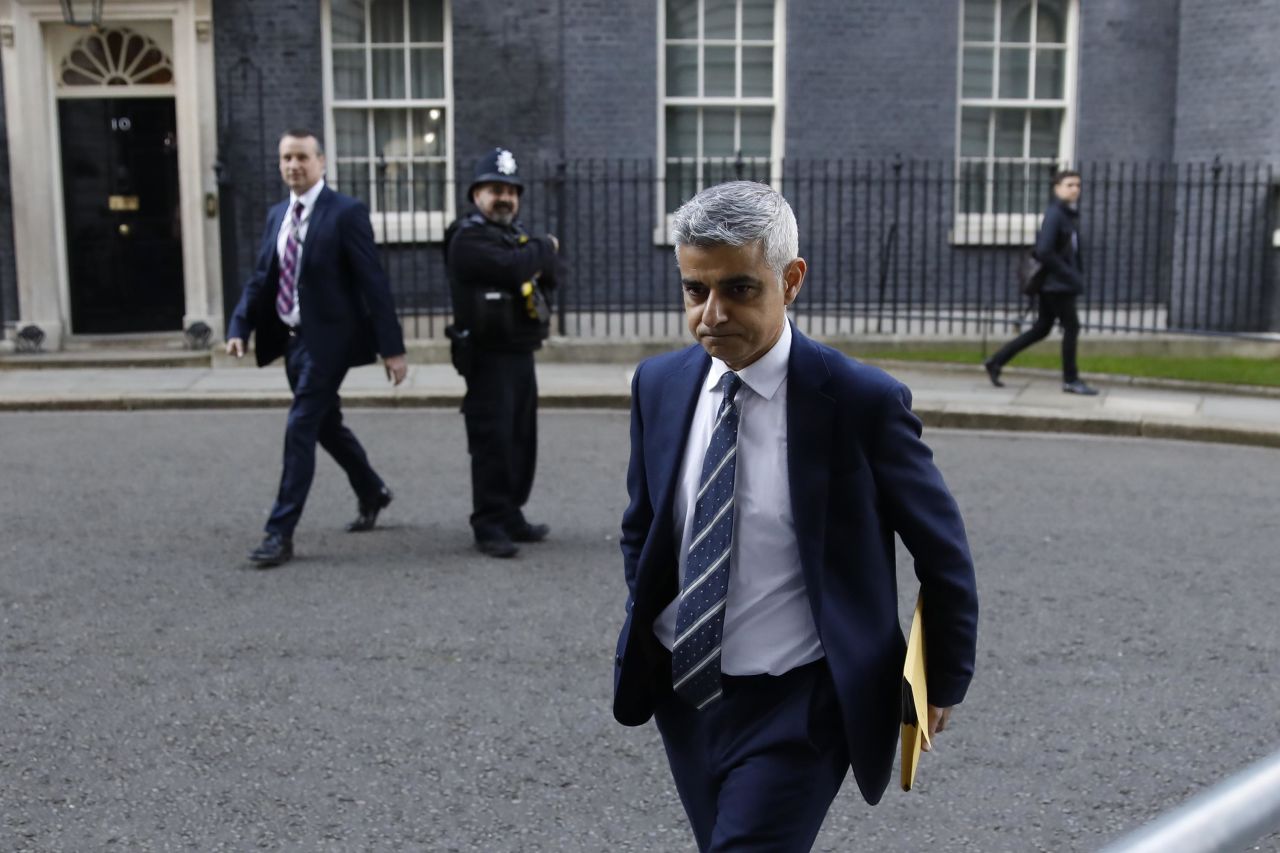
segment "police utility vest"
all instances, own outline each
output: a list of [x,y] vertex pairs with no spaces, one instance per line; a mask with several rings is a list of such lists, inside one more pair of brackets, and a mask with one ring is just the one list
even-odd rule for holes
[[538,263],[537,257],[543,240],[532,240],[518,223],[506,226],[490,222],[477,212],[457,220],[446,230],[444,250],[454,310],[454,326],[475,345],[487,349],[505,351],[530,351],[538,348],[549,335],[551,314],[542,279],[544,272],[550,278],[555,254],[547,245],[545,263]]

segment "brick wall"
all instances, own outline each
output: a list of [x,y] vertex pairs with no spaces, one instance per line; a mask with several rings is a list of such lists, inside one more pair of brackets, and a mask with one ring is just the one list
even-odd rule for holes
[[1168,161],[1173,155],[1174,114],[1177,93],[1178,29],[1178,3],[1167,0],[1090,0],[1081,4],[1076,161],[1086,163],[1097,161]]
[[251,268],[268,206],[286,195],[276,164],[278,137],[289,127],[307,127],[323,137],[324,122],[320,12],[319,0],[280,0],[267,4],[246,0],[215,0],[213,9],[217,86],[219,158],[225,170],[221,205],[224,277],[223,300],[228,317],[238,298],[241,284]]

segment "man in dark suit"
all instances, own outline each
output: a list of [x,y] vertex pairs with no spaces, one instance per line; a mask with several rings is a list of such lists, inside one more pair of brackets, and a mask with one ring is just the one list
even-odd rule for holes
[[292,537],[313,480],[317,442],[343,467],[358,498],[358,515],[346,528],[352,532],[373,529],[379,511],[390,503],[393,494],[374,471],[354,434],[343,423],[338,390],[349,367],[371,363],[381,354],[388,377],[398,386],[408,373],[404,345],[389,286],[379,260],[367,208],[358,201],[329,189],[323,180],[325,160],[318,138],[308,130],[289,130],[279,140],[280,171],[291,197],[271,209],[254,272],[246,283],[230,323],[226,352],[242,358],[250,334],[256,332],[256,361],[262,367],[284,354],[287,377],[294,396],[286,427],[283,468],[277,499],[265,527],[266,537],[248,558],[261,567],[277,566],[293,557]]
[[656,716],[674,778],[700,850],[808,851],[850,765],[864,799],[878,803],[889,780],[902,711],[901,691],[905,644],[898,620],[894,533],[912,552],[924,602],[930,733],[941,731],[972,678],[978,610],[975,577],[961,516],[925,445],[905,387],[881,371],[858,363],[802,335],[785,317],[805,278],[794,215],[784,198],[765,184],[734,182],[706,189],[676,212],[673,230],[689,328],[701,345],[647,360],[636,369],[632,389],[632,448],[621,542],[628,596],[615,662],[614,716],[625,725],[641,725]]
[[1081,176],[1077,171],[1063,170],[1054,175],[1052,190],[1053,197],[1045,213],[1037,236],[1034,255],[1044,266],[1043,282],[1037,295],[1038,313],[1036,322],[1026,331],[1008,343],[983,364],[991,382],[996,387],[1004,387],[1000,376],[1004,366],[1023,350],[1048,336],[1057,321],[1063,328],[1062,355],[1063,389],[1065,393],[1093,396],[1099,392],[1079,378],[1076,355],[1080,324],[1076,307],[1077,299],[1084,289],[1083,266],[1080,255],[1078,202],[1081,192]]

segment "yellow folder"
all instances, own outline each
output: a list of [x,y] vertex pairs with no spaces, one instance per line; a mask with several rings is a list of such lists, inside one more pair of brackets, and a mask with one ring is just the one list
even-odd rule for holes
[[918,597],[909,634],[903,677],[902,697],[903,711],[901,737],[901,785],[904,791],[909,791],[914,783],[922,744],[931,744],[928,735],[928,717],[922,599]]

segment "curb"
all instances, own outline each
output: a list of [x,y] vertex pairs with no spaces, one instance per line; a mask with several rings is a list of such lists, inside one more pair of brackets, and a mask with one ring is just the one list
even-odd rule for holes
[[[1116,415],[1072,414],[1039,410],[1012,412],[1002,408],[919,403],[913,409],[927,427],[938,429],[959,429],[1091,435],[1215,443],[1280,449],[1280,428],[1268,429],[1252,424],[1224,422],[1207,423],[1166,418]],[[0,401],[0,412],[48,413],[53,412],[216,411],[235,409],[287,409],[292,399],[289,394],[248,395],[156,395],[47,398],[13,398]],[[350,409],[457,409],[461,406],[462,394],[412,394],[358,393],[343,396],[343,404]],[[581,409],[628,410],[631,402],[627,394],[587,393],[583,394],[548,394],[539,397],[539,406],[544,409]]]

